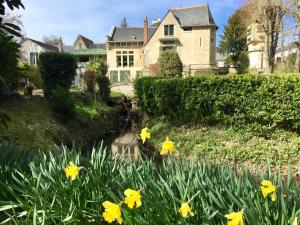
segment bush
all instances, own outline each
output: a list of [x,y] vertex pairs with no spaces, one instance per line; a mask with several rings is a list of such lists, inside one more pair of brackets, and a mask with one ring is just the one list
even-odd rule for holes
[[43,87],[41,75],[39,70],[37,67],[30,65],[26,63],[19,63],[18,67],[19,69],[20,77],[30,81],[37,89],[42,89]]
[[85,71],[84,78],[83,76],[86,86],[87,90],[93,97],[95,93],[96,83],[96,76],[97,76],[95,72],[93,71],[87,71],[86,73]]
[[50,101],[49,101],[52,108],[58,118],[63,119],[71,119],[75,114],[75,103],[69,91],[59,86],[54,90],[53,90],[49,98]]
[[[0,206],[2,214],[1,222],[7,219],[6,223],[29,225],[38,224],[106,224],[102,216],[104,211],[103,202],[108,200],[117,204],[124,200],[124,190],[130,188],[141,191],[141,207],[132,209],[128,208],[125,203],[121,204],[123,225],[163,225],[198,224],[207,225],[226,224],[227,220],[223,215],[244,209],[246,224],[257,225],[291,225],[296,217],[300,218],[300,189],[289,172],[286,180],[277,173],[272,177],[270,169],[265,173],[258,171],[258,175],[253,175],[246,169],[237,170],[227,165],[222,165],[199,163],[192,160],[173,158],[165,158],[159,167],[151,160],[126,161],[110,154],[102,148],[92,151],[87,158],[80,154],[62,148],[59,154],[38,154],[29,164],[29,171],[21,169],[15,171],[15,166],[4,174],[12,174],[8,182],[2,179],[0,192],[8,194],[1,196]],[[260,190],[260,182],[265,179],[270,180],[277,186],[277,198],[276,202],[271,202],[270,197],[264,198]],[[77,178],[73,182],[65,176],[64,169],[71,161],[82,167]],[[194,216],[183,218],[178,211],[182,202],[188,202],[192,209]]]
[[250,65],[249,58],[247,52],[242,52],[239,54],[238,63],[237,61],[238,66],[237,71],[240,75],[241,74],[248,72],[249,66]]
[[29,84],[25,86],[25,89],[24,94],[30,96],[32,96],[34,88],[34,87],[30,82]]
[[76,73],[76,69],[77,67],[76,62],[73,56],[69,54],[54,52],[49,52],[40,54],[40,59],[39,66],[41,74],[43,81],[44,91],[45,97],[51,94],[53,90],[55,90],[59,86],[65,89],[69,89],[75,77]]
[[102,59],[97,59],[97,60],[89,62],[89,64],[87,66],[87,70],[90,71],[94,72],[98,75],[106,76],[108,68],[107,67],[106,61]]
[[174,51],[162,51],[158,59],[158,63],[160,75],[164,77],[181,77],[182,75],[183,70],[183,66],[178,54]]
[[243,125],[250,124],[254,124],[270,129],[277,127],[300,132],[300,78],[298,74],[292,75],[274,75],[270,76],[250,75],[210,76],[196,77],[183,79],[173,78],[169,79],[153,78],[148,77],[139,79],[135,84],[135,88],[136,94],[140,100],[142,109],[152,116],[165,116],[170,119],[183,122],[202,123],[217,123]]
[[17,65],[18,61],[19,47],[21,46],[14,41],[10,38],[0,35],[0,98],[6,96],[8,96],[17,88],[19,80]]
[[103,76],[101,75],[97,77],[97,82],[99,90],[99,94],[100,100],[104,101],[102,102],[107,102],[109,100],[110,94],[110,82],[108,77],[107,76]]

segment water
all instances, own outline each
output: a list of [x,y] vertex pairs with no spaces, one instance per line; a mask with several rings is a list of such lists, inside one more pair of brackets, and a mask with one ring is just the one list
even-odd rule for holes
[[132,159],[137,160],[138,158],[139,153],[138,138],[137,133],[131,130],[122,134],[113,141],[111,145],[111,150],[114,156],[115,155],[121,155],[123,158],[128,159]]

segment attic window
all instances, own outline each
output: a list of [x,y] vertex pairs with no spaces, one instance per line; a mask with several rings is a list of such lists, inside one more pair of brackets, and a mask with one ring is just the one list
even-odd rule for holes
[[183,30],[186,31],[192,31],[192,27],[184,27]]
[[173,36],[174,34],[174,25],[165,25],[164,28],[164,35],[167,36]]

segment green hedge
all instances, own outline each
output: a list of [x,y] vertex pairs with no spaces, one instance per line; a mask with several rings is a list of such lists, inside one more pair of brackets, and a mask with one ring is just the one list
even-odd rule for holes
[[170,119],[183,122],[204,123],[247,124],[251,123],[261,125],[267,128],[281,127],[287,129],[300,131],[300,78],[299,74],[291,74],[287,75],[274,75],[270,76],[256,75],[205,76],[201,77],[195,77],[182,79],[178,78],[167,79],[146,77],[136,81],[135,86],[136,94],[140,100],[142,109],[152,116],[165,116]]
[[76,73],[76,69],[77,67],[75,58],[70,54],[55,52],[49,52],[40,54],[40,59],[39,66],[41,74],[43,81],[45,97],[51,94],[53,90],[55,90],[59,86],[65,89],[69,89],[75,77]]

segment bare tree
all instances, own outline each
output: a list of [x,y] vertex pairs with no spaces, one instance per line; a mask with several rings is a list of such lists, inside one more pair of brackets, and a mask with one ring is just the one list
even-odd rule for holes
[[297,28],[297,49],[297,55],[295,64],[295,68],[296,72],[300,72],[300,0],[289,0],[288,3],[288,14],[294,17],[297,24],[296,26]]
[[43,36],[43,41],[48,44],[53,45],[59,45],[60,41],[60,37],[59,37],[55,35],[50,35],[52,36]]
[[273,73],[274,69],[275,60],[275,56],[278,44],[279,34],[281,30],[281,26],[283,18],[286,12],[285,0],[247,0],[244,9],[246,24],[251,25],[249,24],[257,23],[261,25],[261,28],[264,33],[265,39],[264,37],[265,45],[264,52],[266,64],[267,73]]

